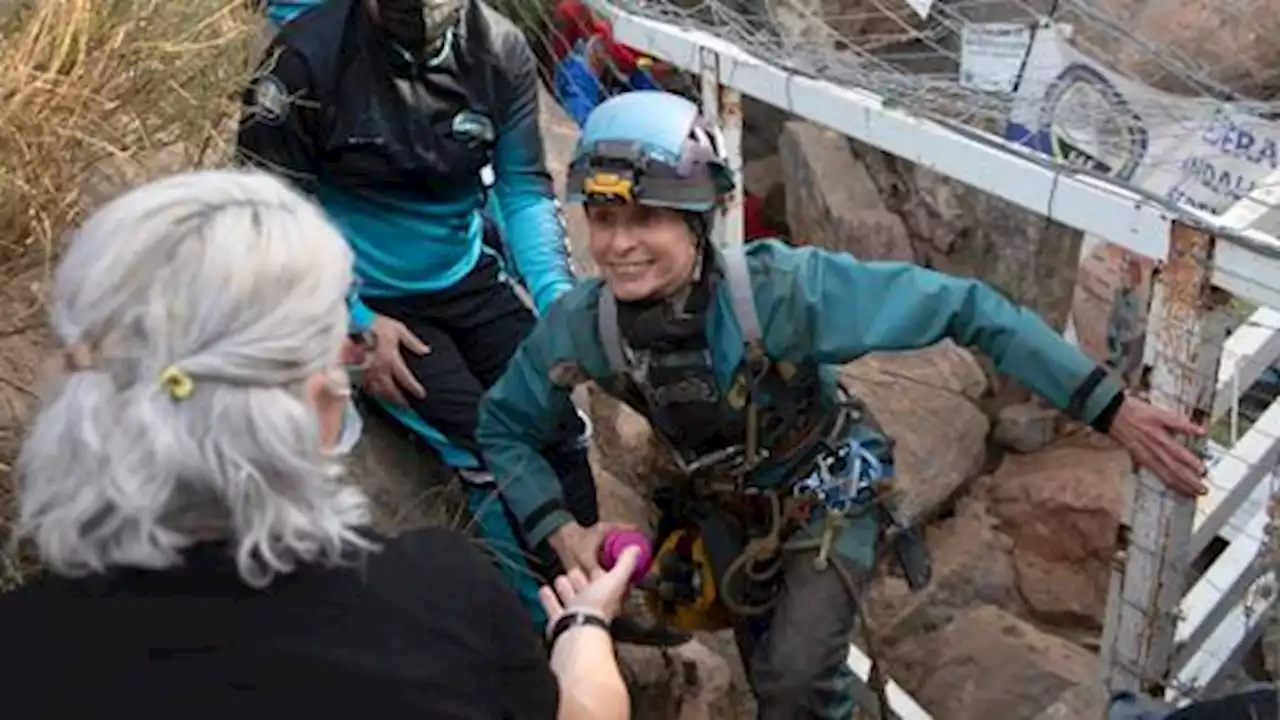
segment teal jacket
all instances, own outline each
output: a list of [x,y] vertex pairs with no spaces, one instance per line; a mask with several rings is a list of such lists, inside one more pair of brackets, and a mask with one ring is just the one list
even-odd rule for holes
[[[1079,419],[1092,423],[1112,407],[1122,389],[1116,381],[1095,371],[1096,365],[1029,310],[1015,305],[981,281],[951,277],[904,262],[858,262],[853,256],[809,247],[793,248],[774,240],[753,242],[745,249],[765,346],[770,358],[804,367],[839,365],[876,351],[899,351],[926,347],[946,338],[981,350],[995,361],[997,368],[1037,392],[1060,409],[1074,408]],[[602,281],[584,281],[561,297],[515,354],[506,371],[482,402],[477,438],[509,508],[520,522],[529,542],[535,545],[573,518],[564,508],[559,481],[538,450],[548,444],[573,388],[565,375],[605,382],[612,374],[598,337],[596,315]],[[730,387],[745,353],[726,288],[721,284],[706,323],[715,376],[723,393]],[[766,476],[772,471],[767,462],[754,472]],[[828,384],[834,383],[835,372],[822,372]]]

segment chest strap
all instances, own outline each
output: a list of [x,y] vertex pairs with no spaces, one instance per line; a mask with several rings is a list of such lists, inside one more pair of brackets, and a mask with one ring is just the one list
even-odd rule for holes
[[[747,360],[752,363],[761,363],[765,356],[762,332],[754,301],[754,295],[744,250],[738,245],[717,253],[718,264],[726,283],[735,321],[743,338]],[[617,300],[610,287],[603,285],[600,292],[597,320],[598,335],[611,370],[616,375],[628,374],[635,369],[619,327]]]
[[[768,360],[765,350],[762,331],[754,300],[754,293],[744,248],[739,244],[717,252],[718,266],[725,281],[735,322],[743,339],[746,380],[744,463],[738,469],[739,474],[749,472],[763,459],[760,452],[759,408],[757,387],[768,370]],[[607,284],[601,288],[597,313],[597,332],[612,374],[616,377],[632,377],[636,368],[619,328],[617,299]]]

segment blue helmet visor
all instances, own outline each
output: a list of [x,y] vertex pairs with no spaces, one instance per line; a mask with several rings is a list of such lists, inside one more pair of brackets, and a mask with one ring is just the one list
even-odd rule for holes
[[636,142],[600,141],[570,165],[567,183],[567,201],[598,205],[603,204],[632,203],[701,212],[713,209],[728,190],[717,177],[719,165],[702,162],[682,169],[648,156]]

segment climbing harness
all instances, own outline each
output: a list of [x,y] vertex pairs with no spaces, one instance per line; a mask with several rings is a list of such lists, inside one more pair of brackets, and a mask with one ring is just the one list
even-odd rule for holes
[[[747,475],[769,457],[768,449],[761,447],[758,386],[769,369],[760,323],[756,311],[745,254],[740,246],[721,251],[719,266],[724,276],[734,317],[744,341],[744,411],[745,429],[743,442],[692,458],[687,457],[671,445],[661,433],[657,434],[681,471],[688,477],[709,472],[731,478],[735,487],[725,489],[740,490]],[[643,378],[647,370],[647,358],[632,351],[623,340],[619,326],[617,300],[608,287],[602,287],[597,315],[599,338],[614,376],[623,380],[630,377]],[[650,400],[653,391],[643,382],[636,382],[646,400]],[[703,359],[709,366],[709,351]]]
[[879,458],[855,440],[849,440],[819,457],[812,472],[793,485],[793,494],[797,496],[812,495],[830,512],[844,515],[857,506],[865,506],[875,499],[876,493],[885,479],[883,466]]
[[[695,457],[685,457],[661,432],[655,433],[691,484],[683,490],[700,498],[681,500],[668,498],[666,508],[655,498],[663,518],[676,518],[659,529],[653,572],[639,585],[660,622],[686,632],[732,627],[736,621],[765,615],[776,606],[784,553],[815,551],[815,568],[835,570],[856,606],[865,649],[873,666],[867,682],[879,701],[881,718],[889,718],[882,671],[861,603],[861,593],[847,566],[829,558],[836,541],[851,519],[876,512],[878,548],[888,526],[911,587],[917,590],[929,581],[927,552],[919,535],[898,522],[886,494],[893,475],[885,459],[854,437],[855,426],[863,420],[861,407],[844,394],[832,420],[815,424],[793,448],[806,448],[808,471],[788,487],[764,489],[751,486],[746,479],[771,455],[762,438],[761,387],[770,371],[785,375],[783,363],[772,363],[766,352],[743,248],[733,247],[720,252],[719,264],[744,346],[742,373],[734,390],[743,414],[743,442]],[[650,358],[632,351],[621,338],[616,299],[607,287],[601,289],[597,331],[621,396],[629,379],[636,381],[643,399],[652,401],[652,391],[643,387]],[[749,506],[736,514],[724,508],[735,504]],[[906,552],[897,546],[913,544]]]

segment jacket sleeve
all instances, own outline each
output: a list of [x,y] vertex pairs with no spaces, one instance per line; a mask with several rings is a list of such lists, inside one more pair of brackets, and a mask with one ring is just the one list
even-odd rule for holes
[[514,258],[517,270],[534,300],[538,313],[544,313],[557,296],[573,284],[565,244],[565,226],[555,194],[551,176],[547,171],[538,119],[538,84],[535,58],[523,38],[512,38],[507,64],[509,89],[508,104],[499,128],[494,157],[495,191],[508,235],[506,239]]
[[507,505],[517,520],[529,544],[535,546],[560,527],[574,519],[565,507],[560,479],[539,451],[553,440],[557,424],[571,402],[569,391],[551,383],[549,371],[566,353],[554,350],[569,347],[568,319],[562,303],[556,303],[511,358],[504,373],[486,394],[481,403],[476,438]]
[[[237,155],[242,163],[270,172],[288,181],[301,191],[310,195],[314,195],[319,164],[317,146],[320,123],[320,107],[315,85],[305,58],[287,45],[274,43],[267,50],[261,63],[243,94],[237,137]],[[353,287],[348,299],[352,330],[365,333],[372,325],[374,314],[361,300]]]
[[786,314],[800,336],[796,338],[799,351],[820,363],[843,363],[871,352],[919,349],[949,337],[961,345],[978,348],[994,360],[998,370],[1018,380],[1073,417],[1105,431],[1123,396],[1121,387],[1106,372],[1026,308],[1015,305],[986,284],[976,280],[951,277],[906,262],[861,262],[847,254],[807,248],[777,251],[795,254],[788,296],[780,300],[791,305]]

